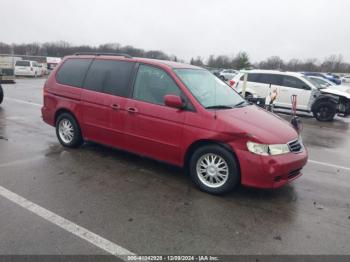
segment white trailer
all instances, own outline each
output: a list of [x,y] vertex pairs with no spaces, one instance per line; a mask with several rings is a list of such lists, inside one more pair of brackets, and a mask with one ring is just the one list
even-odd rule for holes
[[21,58],[12,56],[0,56],[0,81],[10,81],[15,82],[15,64],[17,60],[21,60]]

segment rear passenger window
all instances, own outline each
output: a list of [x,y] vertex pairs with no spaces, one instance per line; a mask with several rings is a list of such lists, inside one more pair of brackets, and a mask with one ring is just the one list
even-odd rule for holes
[[283,80],[282,85],[283,86],[294,88],[303,89],[305,88],[303,87],[307,85],[304,82],[297,78],[292,76],[283,76]]
[[282,80],[280,75],[274,74],[260,74],[259,82],[267,84],[277,85],[281,85]]
[[134,63],[130,62],[113,60],[94,60],[90,68],[88,73],[84,84],[84,88],[91,90],[110,94],[124,97],[128,97],[130,92],[129,83]]
[[82,87],[82,84],[88,68],[92,60],[93,59],[67,59],[60,68],[56,75],[56,79],[58,83],[66,85],[68,85],[76,87]]
[[254,73],[250,73],[249,75],[248,73],[248,81],[251,82],[260,82],[258,81],[258,77],[259,75]]

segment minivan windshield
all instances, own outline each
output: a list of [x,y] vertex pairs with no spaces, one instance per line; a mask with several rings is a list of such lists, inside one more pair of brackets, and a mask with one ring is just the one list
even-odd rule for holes
[[239,106],[243,106],[248,104],[242,97],[229,86],[221,80],[206,70],[198,69],[174,69],[174,71],[181,80],[187,87],[194,96],[202,106],[208,109],[226,109],[233,108]]
[[310,82],[318,89],[324,89],[327,87],[323,86],[319,83],[313,79],[307,76],[302,76],[303,78]]

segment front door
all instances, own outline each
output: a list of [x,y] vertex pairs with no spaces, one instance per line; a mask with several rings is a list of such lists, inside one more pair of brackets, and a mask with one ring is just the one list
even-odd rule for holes
[[164,106],[164,96],[170,94],[181,95],[181,91],[172,78],[162,69],[156,67],[140,64],[135,81],[132,99],[128,99],[126,106],[127,114],[125,130],[129,150],[140,154],[175,164],[181,163],[180,154],[181,150],[180,146],[183,133],[183,127],[186,111]]
[[297,95],[297,110],[305,112],[310,110],[309,105],[310,98],[311,94],[311,88],[304,82],[298,78],[293,76],[283,75],[282,80],[281,86],[279,86],[277,90],[278,94],[277,96],[276,107],[291,108],[291,99],[292,95]]

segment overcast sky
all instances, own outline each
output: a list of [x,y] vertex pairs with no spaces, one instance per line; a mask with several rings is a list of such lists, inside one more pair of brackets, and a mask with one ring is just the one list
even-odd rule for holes
[[117,42],[123,45],[130,45],[148,50],[160,50],[187,60],[196,56],[207,57],[211,54],[217,55],[222,54],[232,55],[241,50],[247,51],[254,62],[273,55],[278,55],[284,59],[297,58],[316,58],[320,60],[332,54],[342,54],[345,60],[350,62],[350,0],[344,0],[156,0],[59,0],[55,1],[41,0],[0,0],[1,15],[0,20],[0,42],[13,43],[44,42],[62,40],[75,44],[85,44],[96,45],[109,42]]

